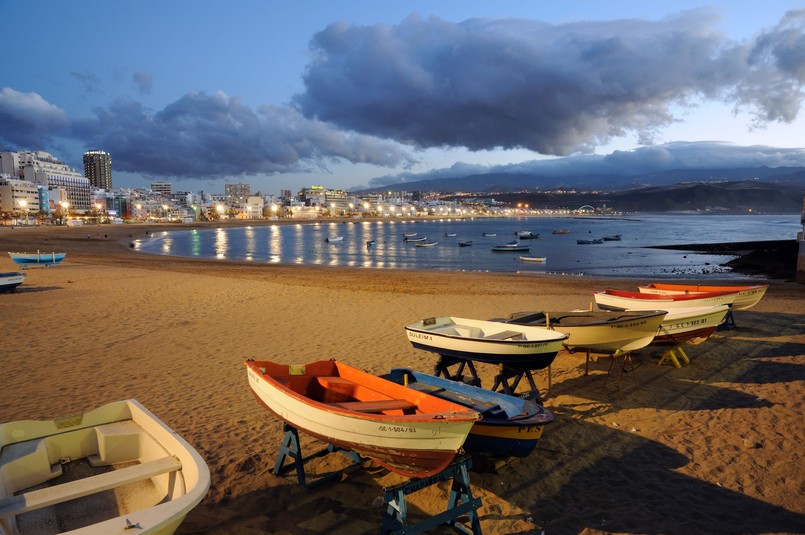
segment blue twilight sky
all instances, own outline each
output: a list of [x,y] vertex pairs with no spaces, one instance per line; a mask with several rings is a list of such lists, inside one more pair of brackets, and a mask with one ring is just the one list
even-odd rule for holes
[[582,0],[565,2],[444,0],[380,2],[376,0],[307,1],[103,0],[0,0],[2,67],[0,77],[0,150],[45,149],[80,171],[82,151],[96,147],[112,153],[115,186],[142,187],[154,180],[171,180],[176,190],[222,191],[224,183],[247,182],[268,194],[314,184],[346,189],[486,171],[565,173],[582,171],[641,172],[671,168],[735,165],[805,165],[805,9],[800,1],[659,2]]

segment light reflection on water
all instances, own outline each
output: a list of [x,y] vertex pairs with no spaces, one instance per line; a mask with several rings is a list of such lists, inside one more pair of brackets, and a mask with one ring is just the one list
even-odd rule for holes
[[[461,220],[449,219],[422,221],[352,221],[175,231],[135,242],[135,248],[143,252],[169,255],[264,263],[353,267],[360,268],[549,273],[639,277],[677,277],[724,271],[719,266],[733,257],[648,248],[648,246],[795,239],[800,228],[799,215],[757,216],[696,216],[642,215],[624,218],[522,218]],[[540,240],[519,240],[531,246],[530,253],[493,253],[490,248],[516,239],[515,233],[522,230],[540,233]],[[439,242],[435,247],[418,247],[403,240],[403,234],[412,232]],[[607,241],[600,245],[578,245],[575,240],[608,236],[621,233],[622,241]],[[519,255],[548,257],[544,264],[527,264],[519,261]],[[472,240],[472,247],[458,247],[458,241]],[[570,234],[555,235],[552,230],[570,229]],[[338,236],[344,240],[329,243],[324,239]],[[483,237],[487,233],[496,233],[497,237]]]

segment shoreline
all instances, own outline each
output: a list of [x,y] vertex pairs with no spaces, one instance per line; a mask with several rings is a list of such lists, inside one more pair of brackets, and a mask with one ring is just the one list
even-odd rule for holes
[[[593,291],[610,287],[628,290],[645,281],[487,273],[370,270],[338,267],[261,265],[141,254],[128,248],[130,237],[177,226],[107,226],[0,230],[0,241],[6,250],[65,250],[69,256],[58,267],[25,269],[26,281],[14,292],[0,295],[0,345],[6,376],[0,398],[0,422],[68,416],[120,399],[137,399],[196,448],[210,467],[213,485],[203,502],[190,513],[176,534],[376,534],[384,515],[383,489],[402,480],[367,460],[334,483],[310,489],[297,487],[294,476],[278,477],[272,474],[282,438],[282,425],[255,402],[249,390],[244,363],[250,357],[298,364],[331,357],[372,373],[386,373],[393,366],[432,372],[435,355],[410,347],[402,326],[429,316],[498,317],[522,310],[564,310],[590,307]],[[772,279],[765,297],[752,309],[735,313],[737,328],[718,332],[704,344],[685,349],[692,362],[684,367],[659,366],[661,347],[635,353],[636,373],[623,375],[621,389],[608,374],[611,357],[594,358],[585,377],[585,354],[561,352],[552,366],[550,392],[545,370],[534,374],[546,406],[558,419],[547,427],[540,446],[529,457],[476,465],[470,476],[473,495],[481,500],[480,523],[486,535],[605,533],[801,533],[805,522],[802,482],[805,478],[805,409],[800,401],[805,397],[805,285]],[[409,513],[416,519],[443,511],[449,491],[449,481],[408,496]],[[306,464],[307,473],[324,473],[341,466],[340,456],[327,456]],[[496,368],[478,365],[483,385],[489,387]],[[305,453],[316,451],[322,445],[300,433]],[[13,270],[16,264],[2,251],[0,271]],[[442,526],[432,533],[453,533]]]

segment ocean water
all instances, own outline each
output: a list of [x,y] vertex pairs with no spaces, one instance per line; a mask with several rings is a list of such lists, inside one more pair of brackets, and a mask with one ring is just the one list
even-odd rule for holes
[[[800,215],[674,215],[658,214],[614,218],[574,217],[549,218],[543,217],[421,220],[400,220],[321,222],[166,232],[136,241],[133,248],[145,253],[268,264],[312,265],[380,269],[398,269],[525,273],[582,276],[674,278],[699,278],[715,273],[727,278],[734,276],[722,264],[735,257],[674,250],[651,249],[650,246],[795,239],[801,228]],[[515,240],[532,248],[526,252],[493,252],[491,248]],[[434,247],[417,247],[402,236],[411,233],[438,242]],[[602,244],[579,245],[576,240],[600,238],[620,234],[622,241],[606,241]],[[537,256],[547,258],[543,264],[521,262],[519,256]],[[518,240],[517,231],[540,233],[540,239]],[[473,241],[470,247],[458,247],[460,241]],[[553,234],[557,229],[567,229],[569,234]],[[325,241],[340,236],[340,241]]]

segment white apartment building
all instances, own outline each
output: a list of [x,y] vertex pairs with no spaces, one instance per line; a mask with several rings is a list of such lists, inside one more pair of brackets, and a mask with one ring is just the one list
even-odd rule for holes
[[39,189],[34,183],[24,180],[12,178],[4,178],[0,180],[0,212],[17,213],[23,215],[36,215],[40,210],[40,205],[39,201],[40,197]]
[[0,152],[0,173],[6,173],[19,179],[31,182],[46,189],[62,188],[65,192],[71,209],[80,212],[89,211],[91,207],[90,180],[45,151],[18,151],[16,152]]

